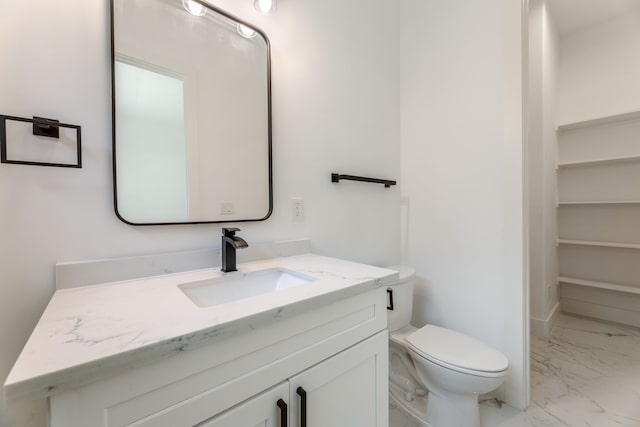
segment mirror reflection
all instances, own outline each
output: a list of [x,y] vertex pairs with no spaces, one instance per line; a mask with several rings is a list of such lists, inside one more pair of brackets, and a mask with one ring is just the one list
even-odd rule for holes
[[265,36],[249,25],[193,0],[112,0],[113,33],[114,159],[116,212],[121,219],[132,224],[154,224],[259,220],[268,218],[272,208],[270,114],[269,47]]

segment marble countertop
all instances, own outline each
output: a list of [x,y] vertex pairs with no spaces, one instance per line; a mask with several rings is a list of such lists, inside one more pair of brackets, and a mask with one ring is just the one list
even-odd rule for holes
[[240,275],[247,272],[272,268],[286,268],[319,279],[306,285],[209,307],[198,307],[178,288],[179,284],[219,277],[226,274],[215,268],[115,282],[56,291],[5,382],[5,396],[10,399],[42,397],[94,381],[125,368],[139,365],[144,362],[222,340],[228,337],[331,302],[387,285],[397,278],[398,273],[391,270],[310,254],[240,264],[237,272],[227,274]]

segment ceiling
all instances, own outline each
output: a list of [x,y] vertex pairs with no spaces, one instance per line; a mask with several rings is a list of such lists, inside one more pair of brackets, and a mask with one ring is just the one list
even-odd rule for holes
[[640,0],[546,0],[561,37],[578,29],[602,22],[623,14],[640,7]]

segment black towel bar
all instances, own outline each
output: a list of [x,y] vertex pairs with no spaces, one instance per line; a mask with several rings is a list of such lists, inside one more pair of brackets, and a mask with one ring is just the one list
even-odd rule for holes
[[331,173],[331,182],[337,183],[341,180],[348,180],[364,182],[382,184],[387,188],[393,185],[396,185],[396,181],[392,180],[389,180],[373,178],[357,176],[349,175],[344,175],[336,173]]

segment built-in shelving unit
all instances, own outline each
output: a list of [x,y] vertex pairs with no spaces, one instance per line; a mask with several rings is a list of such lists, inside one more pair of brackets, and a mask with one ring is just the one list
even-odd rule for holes
[[593,281],[570,277],[565,277],[561,276],[557,278],[559,284],[565,283],[583,286],[592,288],[608,290],[619,292],[631,293],[640,295],[640,288],[626,285],[622,285],[610,283]]
[[630,121],[640,119],[640,111],[633,112],[625,113],[615,115],[587,120],[559,125],[556,132],[560,133],[573,130],[591,127],[598,127],[614,123],[618,123],[626,121]]
[[559,201],[557,206],[570,205],[636,205],[640,204],[640,200],[613,200],[609,201],[597,200],[584,200],[580,201]]
[[587,160],[571,162],[563,163],[558,163],[558,168],[581,167],[587,166],[602,165],[617,163],[628,162],[633,162],[640,161],[640,156],[629,156],[625,157],[618,157],[595,159]]
[[591,246],[600,247],[616,248],[635,249],[640,249],[640,244],[634,243],[624,243],[612,242],[596,241],[578,240],[562,239],[558,239],[558,244],[563,245]]
[[563,311],[636,326],[640,326],[640,232],[634,231],[640,229],[640,111],[558,126],[558,163],[557,167],[558,185],[558,253],[560,296]]

